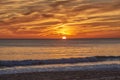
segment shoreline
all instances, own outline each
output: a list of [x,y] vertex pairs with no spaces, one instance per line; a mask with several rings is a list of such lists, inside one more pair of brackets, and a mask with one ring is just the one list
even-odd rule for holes
[[85,71],[66,71],[54,72],[56,71],[52,72],[53,71],[49,72],[37,72],[25,73],[9,74],[0,75],[0,79],[3,80],[120,80],[120,70],[98,70],[100,71],[93,70],[89,71],[87,70]]
[[106,70],[111,71],[111,70],[115,71],[119,70],[120,72],[120,62],[118,61],[111,62],[107,61],[108,62],[103,62],[97,63],[99,62],[95,63],[84,63],[70,64],[59,64],[47,65],[43,65],[29,66],[25,66],[11,67],[1,68],[0,71],[0,75],[7,74],[12,74],[25,73],[40,72],[54,72],[69,71],[97,71]]
[[57,64],[67,64],[82,63],[97,62],[112,61],[120,61],[120,56],[91,56],[91,57],[77,58],[68,58],[54,59],[40,60],[0,60],[0,67],[7,67],[22,66],[29,66],[32,65],[30,66],[35,65],[42,65]]

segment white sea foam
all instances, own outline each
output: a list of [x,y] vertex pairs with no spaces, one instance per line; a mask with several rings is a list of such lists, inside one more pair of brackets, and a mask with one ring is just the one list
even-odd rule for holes
[[101,62],[87,63],[83,63],[69,64],[57,64],[47,65],[33,66],[23,66],[19,67],[21,66],[17,67],[5,68],[0,69],[0,75],[5,74],[9,74],[22,73],[37,72],[42,72],[57,71],[71,71],[86,70],[105,70],[103,69],[107,70],[106,69],[120,70],[120,61],[104,61],[106,62]]

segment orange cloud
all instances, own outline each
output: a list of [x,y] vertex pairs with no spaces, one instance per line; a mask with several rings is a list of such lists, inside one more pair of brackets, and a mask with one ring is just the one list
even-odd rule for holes
[[73,0],[38,0],[28,1],[22,0],[18,1],[14,0],[5,0],[0,2],[0,38],[58,38],[63,35],[69,36],[71,38],[106,38],[112,38],[117,37],[115,38],[120,38],[120,36],[118,33],[120,30],[120,0]]

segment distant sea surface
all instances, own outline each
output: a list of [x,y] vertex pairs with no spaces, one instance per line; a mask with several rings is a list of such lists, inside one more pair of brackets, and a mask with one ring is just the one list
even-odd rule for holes
[[120,39],[86,39],[62,40],[34,40],[30,39],[32,40],[0,40],[0,60],[42,60],[55,59],[72,58],[80,58],[96,56],[120,56]]
[[0,40],[0,75],[5,74],[27,73],[32,72],[39,72],[58,71],[67,71],[90,70],[113,70],[117,71],[120,70],[120,39],[76,39],[72,40]]

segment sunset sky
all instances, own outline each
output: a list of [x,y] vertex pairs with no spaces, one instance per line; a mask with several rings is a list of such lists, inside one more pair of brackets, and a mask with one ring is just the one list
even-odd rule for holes
[[0,38],[41,38],[61,38],[62,36],[66,36],[69,38],[120,38],[120,0],[0,0]]

